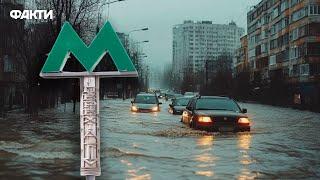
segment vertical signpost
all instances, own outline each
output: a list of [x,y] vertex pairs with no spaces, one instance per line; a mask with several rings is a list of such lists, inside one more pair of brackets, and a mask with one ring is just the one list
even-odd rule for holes
[[80,127],[81,149],[81,176],[99,176],[101,175],[100,160],[100,129],[99,106],[99,77],[89,76],[80,78]]
[[[81,153],[81,167],[80,172],[81,176],[86,176],[87,180],[92,180],[101,175],[100,154],[100,130],[99,101],[99,83],[100,78],[117,77],[137,77],[138,74],[131,60],[109,22],[106,23],[89,46],[84,43],[74,30],[70,24],[66,21],[41,71],[40,76],[44,78],[80,78],[80,125]],[[117,71],[94,72],[95,68],[106,54],[108,52],[117,68]],[[83,72],[66,72],[62,70],[70,56],[71,52],[86,70]]]

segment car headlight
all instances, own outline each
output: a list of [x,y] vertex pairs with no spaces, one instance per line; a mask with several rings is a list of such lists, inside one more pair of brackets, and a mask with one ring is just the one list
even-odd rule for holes
[[156,112],[157,111],[160,109],[156,106],[152,108],[152,111]]
[[212,121],[211,117],[204,116],[200,116],[198,119],[198,121],[204,123],[208,123],[212,122]]
[[184,110],[182,116],[184,117],[188,117],[188,113],[185,111]]
[[133,105],[131,108],[132,111],[138,111],[138,110],[137,106]]
[[250,120],[247,118],[239,118],[238,123],[241,124],[250,124]]

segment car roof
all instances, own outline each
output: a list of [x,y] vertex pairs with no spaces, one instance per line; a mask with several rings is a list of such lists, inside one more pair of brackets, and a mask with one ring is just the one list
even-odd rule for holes
[[192,99],[194,97],[190,96],[191,97],[186,96],[183,96],[175,98],[176,100],[183,99]]
[[155,96],[155,94],[145,93],[141,93],[137,94],[137,96]]
[[224,96],[199,96],[198,99],[231,99],[231,98]]

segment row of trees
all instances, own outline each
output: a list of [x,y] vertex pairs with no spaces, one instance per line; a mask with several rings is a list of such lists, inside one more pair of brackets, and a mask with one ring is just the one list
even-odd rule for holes
[[232,55],[224,54],[215,59],[214,61],[206,62],[203,72],[194,73],[190,70],[185,73],[182,80],[175,78],[175,73],[171,69],[167,69],[163,79],[171,87],[175,90],[183,92],[192,91],[200,91],[200,94],[207,95],[223,95],[233,97],[239,100],[251,100],[276,105],[284,105],[290,103],[292,100],[291,94],[294,92],[288,90],[289,86],[286,82],[282,74],[282,71],[274,72],[267,81],[263,80],[261,74],[257,73],[254,76],[252,82],[251,73],[249,67],[246,67],[240,74],[233,74],[232,64],[233,60]]
[[[23,77],[24,86],[23,91],[25,94],[25,100],[23,105],[28,113],[36,115],[39,108],[55,107],[58,102],[63,102],[73,101],[75,110],[75,104],[79,99],[79,83],[77,79],[71,79],[49,80],[40,78],[39,73],[61,29],[64,22],[66,21],[70,22],[78,34],[87,44],[91,42],[96,33],[99,28],[101,15],[103,7],[107,1],[93,0],[32,0],[25,2],[31,6],[24,9],[45,9],[54,11],[54,20],[26,20],[24,28],[14,31],[13,48],[17,49],[16,59],[21,67],[17,73]],[[82,66],[75,60],[75,57],[71,56],[66,65],[64,70],[81,71],[83,70]],[[110,58],[105,56],[106,60],[102,66],[110,67],[111,69],[115,67]],[[104,88],[103,82],[108,83],[108,86],[116,86],[118,82],[111,79],[102,81],[102,88]],[[139,79],[125,81],[123,78],[120,82],[128,82],[134,84],[138,84]],[[134,86],[131,88],[138,88]]]
[[[39,107],[54,107],[60,97],[63,101],[67,101],[71,97],[75,103],[77,98],[75,94],[77,85],[77,82],[73,80],[48,80],[40,79],[39,74],[40,70],[58,35],[65,20],[68,21],[72,24],[76,31],[85,41],[89,42],[95,31],[96,22],[95,18],[100,4],[99,0],[38,0],[25,3],[31,6],[24,9],[46,9],[54,11],[54,20],[27,20],[23,29],[21,30],[15,31],[14,40],[14,46],[17,50],[17,59],[21,70],[16,72],[22,76],[25,83],[24,89],[26,100],[25,98],[24,106],[27,112],[33,114],[37,114]],[[60,95],[61,91],[68,92],[66,96],[62,97]]]

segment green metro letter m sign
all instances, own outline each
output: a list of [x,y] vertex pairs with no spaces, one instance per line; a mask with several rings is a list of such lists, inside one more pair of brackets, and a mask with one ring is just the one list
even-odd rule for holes
[[[122,44],[114,30],[109,22],[106,23],[89,46],[84,43],[72,27],[70,23],[66,22],[63,26],[61,31],[41,71],[40,76],[46,78],[65,78],[78,77],[89,76],[112,77],[137,77],[137,72],[131,60]],[[94,72],[94,70],[103,57],[107,54],[108,52],[112,59],[118,70],[119,71],[103,72]],[[81,64],[86,70],[85,72],[64,72],[63,69],[70,55],[71,52],[75,57]]]
[[[93,41],[90,46],[87,46],[80,38],[68,22],[63,26],[59,35],[41,71],[40,76],[44,78],[80,78],[80,122],[81,158],[80,175],[88,177],[85,179],[95,179],[95,176],[101,176],[100,157],[100,136],[99,89],[100,83],[99,79],[102,77],[137,77],[137,72],[132,62],[121,43],[117,35],[109,22],[106,23]],[[98,72],[93,72],[98,64],[107,53],[109,53],[118,71]],[[63,69],[70,55],[71,52],[85,69],[85,72],[64,72]]]

